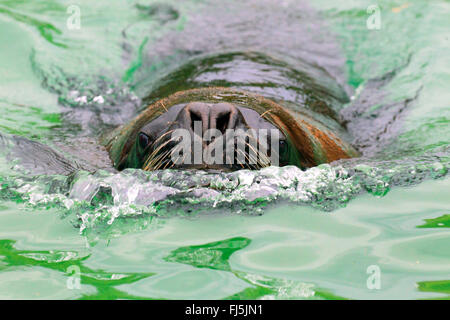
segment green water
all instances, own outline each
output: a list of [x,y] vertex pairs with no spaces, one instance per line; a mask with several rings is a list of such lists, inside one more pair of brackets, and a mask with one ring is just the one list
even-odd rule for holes
[[[27,179],[10,158],[0,155],[0,299],[292,299],[421,299],[450,297],[450,181],[446,175],[449,168],[450,113],[449,6],[447,1],[408,1],[381,1],[381,30],[366,30],[368,0],[340,2],[319,0],[310,5],[322,19],[341,49],[343,68],[342,80],[354,94],[353,102],[370,86],[370,81],[398,68],[396,75],[383,86],[382,94],[368,90],[371,105],[359,118],[380,116],[377,111],[390,112],[382,106],[407,103],[405,113],[393,128],[399,131],[372,157],[307,171],[292,187],[279,182],[276,196],[257,198],[257,207],[268,207],[256,214],[236,214],[235,206],[208,213],[210,202],[198,215],[195,206],[199,201],[186,197],[184,205],[168,201],[146,211],[128,199],[118,199],[123,193],[94,192],[81,199],[73,199],[73,194],[96,184],[109,186],[118,181],[131,190],[144,190],[147,185],[132,175],[101,173],[95,176],[82,172],[68,190],[66,176],[41,175]],[[21,136],[58,147],[74,138],[65,121],[74,109],[79,125],[73,128],[76,136],[91,137],[97,128],[90,123],[94,116],[72,92],[89,99],[102,94],[107,103],[118,101],[117,110],[142,97],[147,85],[185,58],[190,45],[175,36],[197,30],[193,26],[204,12],[215,13],[215,1],[169,1],[170,8],[151,9],[155,1],[78,1],[81,11],[81,29],[72,31],[66,26],[70,1],[0,1],[0,133]],[[367,282],[371,275],[367,271],[371,265],[380,269],[379,288],[371,289]],[[232,203],[242,195],[238,191],[221,194],[220,203]],[[263,1],[267,5],[289,8],[293,1]],[[128,115],[104,120],[107,125],[120,124]],[[295,199],[295,203],[271,202],[275,197]],[[264,14],[264,9],[255,5],[250,15]],[[161,40],[173,37],[177,51]],[[334,58],[320,60],[333,70]],[[176,214],[182,207],[190,207],[195,212]],[[310,19],[309,15],[293,10],[299,19]],[[354,169],[360,175],[346,175]],[[273,17],[282,16],[273,9]],[[394,162],[379,162],[387,158]]]

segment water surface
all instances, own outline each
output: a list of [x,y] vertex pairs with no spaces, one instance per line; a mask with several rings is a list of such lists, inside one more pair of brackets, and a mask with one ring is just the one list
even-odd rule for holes
[[[80,1],[81,29],[71,31],[67,26],[69,2],[0,1],[0,110],[0,222],[0,298],[35,299],[113,299],[117,298],[214,299],[327,299],[344,298],[395,299],[448,298],[450,290],[449,213],[449,91],[449,4],[444,1],[380,1],[381,30],[368,30],[366,26],[368,1],[347,1],[341,4],[329,1],[266,1],[183,1],[156,2],[152,1]],[[152,97],[164,77],[191,61],[207,55],[247,50],[266,52],[301,68],[312,63],[321,66],[349,96],[348,103],[336,107],[363,156],[302,171],[293,167],[227,174],[172,172],[143,173],[138,170],[113,172],[96,140],[104,132],[131,119]],[[369,289],[367,267],[376,266],[381,272],[380,289]],[[260,90],[264,94],[289,96],[293,104],[298,102],[297,91]],[[51,153],[37,164],[30,155],[45,153],[44,145],[62,156],[56,159]],[[269,83],[262,73],[255,72],[255,83]],[[210,74],[201,81],[224,81],[216,74]],[[71,286],[79,271],[81,287]],[[76,168],[75,173],[65,176],[66,168]],[[60,170],[50,171],[56,161]],[[242,64],[242,70],[256,70]]]

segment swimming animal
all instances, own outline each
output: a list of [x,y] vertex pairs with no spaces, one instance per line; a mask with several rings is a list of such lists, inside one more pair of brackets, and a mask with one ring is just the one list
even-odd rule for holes
[[[227,170],[256,169],[272,165],[295,165],[303,169],[345,158],[355,157],[359,154],[348,142],[347,134],[333,107],[345,103],[347,98],[344,91],[333,80],[330,76],[311,66],[298,71],[282,61],[261,53],[245,52],[234,52],[196,58],[171,72],[159,81],[144,101],[151,101],[137,117],[108,134],[103,140],[115,168],[119,170],[127,168],[140,168],[147,171],[170,168]],[[318,81],[315,77],[326,77]],[[333,83],[329,87],[325,83]]]

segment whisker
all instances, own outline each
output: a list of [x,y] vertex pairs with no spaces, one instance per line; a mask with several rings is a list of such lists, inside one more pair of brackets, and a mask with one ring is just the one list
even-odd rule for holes
[[[181,148],[179,144],[177,144],[177,145],[170,149],[165,152],[163,157],[157,162],[158,164],[156,165],[154,170],[158,170],[163,164],[166,159],[167,159],[167,161],[163,169],[166,169],[168,165],[169,165],[171,161],[168,158],[169,156],[172,157],[174,152],[179,150]],[[175,161],[174,163],[172,160],[173,164],[171,167],[177,162]],[[183,159],[184,161],[184,159],[187,154],[186,153]]]
[[158,170],[164,163],[164,159],[165,161],[166,159],[169,154],[171,150],[169,150],[165,152],[157,163],[154,167],[153,171],[154,170]]
[[163,154],[156,157],[150,162],[145,164],[144,169],[144,170],[149,171],[155,170],[154,169],[155,164],[159,163],[160,159],[165,155]]
[[271,112],[273,110],[271,109],[268,110],[264,112],[260,115],[261,118],[266,114]]
[[[176,162],[176,160],[174,163],[174,160],[170,168],[173,168],[175,166]],[[187,153],[185,153],[181,162],[183,162],[187,155]]]
[[175,137],[174,137],[170,139],[169,140],[162,144],[151,153],[148,157],[144,164],[144,166],[147,165],[148,162],[153,161],[153,159],[158,153],[161,149],[169,143],[175,140]]
[[162,100],[160,100],[160,103],[166,112],[168,111]]
[[[241,150],[238,148],[237,147],[236,151],[243,155],[247,159],[249,167],[251,164],[250,165],[251,160],[249,158],[249,156],[245,151]],[[238,141],[237,141],[238,143],[243,142],[244,146],[248,144],[245,139],[245,137],[237,137]],[[241,165],[243,168],[242,164]]]
[[[153,156],[150,160],[145,163],[145,167],[148,168],[152,166],[154,166],[155,163],[159,163],[157,162],[161,160],[160,159],[165,155],[165,153],[162,154]],[[170,142],[170,141],[171,140],[167,141]],[[168,152],[167,150],[166,154],[167,152]]]
[[[265,166],[264,164],[259,161],[258,156],[259,155],[258,151],[254,149],[254,146],[250,145],[249,142],[247,142],[245,138],[241,137],[240,138],[242,143],[243,141],[244,145],[249,147],[254,153],[252,154],[249,153],[249,154],[246,153],[241,151],[246,157],[249,163],[249,166],[253,166],[254,168],[259,169]],[[245,136],[253,139],[258,142],[253,135],[249,134]],[[253,162],[256,164],[251,164],[251,162]]]
[[170,134],[175,131],[175,129],[171,129],[173,130],[170,130],[159,137],[151,144],[151,148],[152,147],[163,138],[167,135]]
[[[258,146],[258,152],[256,152],[255,151],[253,147],[246,142],[249,147],[251,147],[255,153],[257,153],[259,161],[260,159],[263,166],[270,166],[271,162],[270,158],[267,156],[267,152],[268,148],[265,146],[257,139],[251,135],[249,135],[249,137],[255,140]],[[263,152],[259,149],[263,148],[265,152]]]
[[[251,162],[249,158],[248,154],[247,154],[241,150],[238,149],[237,152],[239,152],[244,155],[244,156],[247,160],[248,161],[247,165],[250,167],[254,166],[252,167],[257,168],[257,166],[256,165],[252,165],[250,162]],[[244,168],[242,165],[242,164],[240,165]]]
[[[177,151],[181,148],[179,144],[178,144],[170,150],[170,157],[173,158],[173,153]],[[167,162],[163,169],[166,169],[168,165],[172,162],[172,164],[170,168],[172,168],[175,164],[177,162],[178,158],[174,160],[176,161],[167,161]],[[184,160],[187,155],[187,153],[185,153],[182,160],[183,162]]]
[[156,144],[163,138],[167,135],[175,131],[175,129],[171,130],[165,133],[156,139],[150,146],[150,148],[154,146]]
[[[258,162],[258,150],[255,150],[253,146],[250,143],[246,142],[244,143],[255,153],[251,154],[249,152],[249,156],[253,157],[252,158],[252,160],[256,160],[256,162]],[[256,156],[256,159],[255,158]]]

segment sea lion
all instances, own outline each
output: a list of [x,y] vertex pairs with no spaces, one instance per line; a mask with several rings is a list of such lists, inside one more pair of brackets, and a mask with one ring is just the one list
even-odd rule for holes
[[[231,52],[196,57],[167,73],[150,84],[150,90],[143,100],[146,107],[133,119],[102,136],[98,148],[95,140],[84,145],[77,140],[76,146],[84,150],[85,157],[66,158],[61,154],[38,143],[24,139],[12,138],[11,154],[33,172],[68,175],[80,169],[94,172],[99,169],[114,171],[129,168],[139,168],[147,171],[167,168],[220,170],[257,169],[272,165],[279,166],[294,165],[303,169],[345,158],[358,157],[359,153],[348,143],[351,139],[338,115],[348,98],[345,92],[331,76],[320,67],[303,62],[293,65],[271,55],[252,52]],[[172,132],[180,129],[187,131],[190,135],[188,141],[195,142],[197,136],[202,136],[200,147],[201,161],[196,163],[196,143],[188,143],[192,148],[176,153],[179,143],[174,143]],[[57,145],[66,155],[71,153],[66,143]],[[204,135],[209,129],[216,130],[217,134],[205,140]],[[34,156],[29,158],[30,151],[38,148],[43,152],[31,152]],[[228,135],[228,130],[241,132],[236,135]],[[200,133],[195,130],[195,123],[199,124]],[[191,161],[184,161],[189,152]],[[265,131],[267,136],[260,135],[258,131]],[[228,153],[228,145],[232,145],[232,152]],[[149,85],[144,80],[143,86]]]
[[[106,146],[115,167],[120,170],[127,168],[140,168],[146,170],[152,170],[168,168],[187,168],[233,170],[242,168],[254,169],[274,164],[267,157],[259,161],[250,161],[251,148],[244,148],[244,161],[224,161],[219,165],[203,161],[196,165],[182,163],[175,163],[169,154],[175,150],[176,143],[171,144],[169,133],[178,128],[183,128],[193,132],[193,122],[196,118],[201,124],[203,133],[208,129],[219,129],[224,137],[226,129],[242,130],[261,129],[279,130],[279,143],[276,147],[279,158],[278,166],[295,165],[301,168],[307,168],[340,159],[358,156],[357,152],[346,142],[327,128],[324,124],[300,112],[284,107],[269,99],[257,94],[237,89],[220,87],[209,87],[179,91],[150,105],[138,116],[130,122],[113,132],[107,139]],[[273,146],[267,145],[265,156],[273,152]],[[203,143],[202,148],[208,148],[208,144]],[[234,152],[234,157],[239,156]]]
[[[355,157],[360,154],[348,143],[347,134],[337,115],[337,111],[348,99],[344,91],[331,76],[318,66],[300,63],[293,66],[277,57],[257,52],[230,52],[196,57],[159,79],[145,99],[149,104],[136,118],[107,135],[103,142],[116,169],[137,168],[148,170],[175,168],[217,169],[221,170],[254,169],[272,165],[294,165],[303,169],[345,158]],[[191,136],[185,139],[172,137],[175,131],[185,129]],[[199,153],[204,156],[194,162],[196,148],[193,142],[201,140]],[[200,140],[207,130],[214,130],[213,136]],[[188,149],[180,152],[180,139],[187,143]],[[230,131],[239,131],[240,135],[229,135]],[[226,147],[233,146],[231,153]],[[259,132],[268,133],[260,137]],[[196,121],[198,125],[195,132]]]

